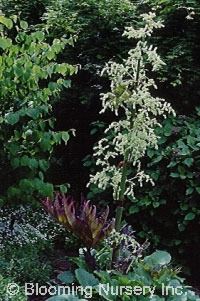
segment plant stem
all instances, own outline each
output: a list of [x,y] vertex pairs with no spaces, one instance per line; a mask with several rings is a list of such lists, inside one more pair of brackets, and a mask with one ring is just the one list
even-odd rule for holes
[[136,80],[136,86],[138,86],[139,80],[140,71],[140,67],[141,59],[138,59],[137,67]]
[[119,206],[118,205],[116,209],[115,222],[115,229],[118,233],[120,229],[121,222],[123,211],[123,207]]
[[[118,205],[116,209],[115,222],[115,229],[118,233],[119,232],[122,218],[124,203],[124,196],[126,188],[126,184],[128,167],[128,159],[130,150],[128,150],[125,152],[124,159],[125,163],[123,167],[122,173],[122,177],[120,187],[119,198]],[[113,248],[112,255],[112,260],[111,265],[116,261],[119,256],[119,248],[117,247],[118,248]],[[140,73],[140,69],[141,59],[138,59],[137,66],[136,77],[135,82],[136,80],[136,84],[135,88],[138,86]],[[131,129],[133,126],[133,120],[135,116],[136,112],[136,109],[135,108],[132,112],[131,121]]]
[[115,229],[118,233],[119,232],[121,223],[122,216],[124,204],[124,195],[126,187],[127,173],[128,169],[126,161],[123,167],[122,173],[122,177],[120,187],[119,199],[118,204],[116,211],[116,220]]
[[127,171],[128,170],[127,166],[127,162],[125,160],[125,163],[123,167],[122,173],[122,177],[120,186],[119,201],[119,202],[123,202],[124,200],[124,195],[126,187]]
[[[127,167],[127,163],[125,163],[123,167],[122,174],[122,178],[120,186],[119,202],[117,208],[116,207],[115,224],[115,229],[118,233],[119,232],[122,218],[123,211],[124,195],[126,186],[127,172],[128,168]],[[119,255],[119,249],[118,247],[113,249],[112,258],[112,263],[117,260],[117,259]]]

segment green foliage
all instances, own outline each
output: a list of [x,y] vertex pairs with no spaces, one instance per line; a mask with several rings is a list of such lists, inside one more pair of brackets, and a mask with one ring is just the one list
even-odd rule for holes
[[68,272],[64,272],[58,275],[58,278],[61,282],[66,284],[71,283],[74,281],[74,275],[70,272],[72,271],[66,271]]
[[125,212],[128,219],[134,217],[133,225],[138,229],[140,237],[151,237],[154,242],[155,246],[161,245],[169,247],[172,247],[171,252],[182,254],[189,260],[191,252],[195,252],[199,238],[198,230],[199,226],[200,207],[199,202],[199,180],[200,172],[199,168],[200,160],[199,151],[200,145],[199,126],[200,128],[199,115],[199,108],[197,108],[197,114],[188,118],[184,115],[180,115],[176,118],[170,118],[163,121],[163,127],[157,129],[157,133],[160,137],[158,142],[160,146],[158,150],[149,149],[146,158],[143,162],[145,168],[145,172],[153,178],[155,184],[154,188],[146,185],[142,187],[137,187],[135,198],[131,198]]
[[[62,36],[63,34],[67,36],[78,34],[78,39],[71,57],[73,62],[80,62],[84,71],[80,75],[83,82],[91,79],[93,84],[89,93],[85,86],[81,97],[85,103],[95,92],[95,86],[99,84],[99,80],[95,74],[96,69],[101,66],[112,57],[118,59],[124,56],[130,48],[130,43],[127,43],[121,36],[125,27],[132,25],[137,26],[141,23],[140,16],[141,14],[150,10],[155,9],[159,18],[163,20],[165,28],[159,30],[149,39],[151,43],[159,47],[160,54],[166,64],[164,68],[158,72],[158,78],[162,81],[159,85],[158,95],[170,101],[181,111],[190,107],[192,103],[197,105],[199,96],[199,88],[198,84],[200,76],[200,72],[198,59],[199,47],[199,31],[200,25],[199,0],[184,1],[186,0],[160,1],[149,0],[136,2],[128,1],[108,1],[104,0],[96,1],[92,0],[82,1],[83,0],[67,1],[64,0],[60,1],[53,1],[47,7],[47,11],[43,17],[43,22],[46,22],[45,26],[49,31],[51,37]],[[102,89],[100,82],[100,87],[96,87]]]
[[[73,48],[65,50],[62,55],[63,60],[70,59],[70,62],[82,64],[82,68],[78,75],[73,82],[73,87],[68,91],[64,93],[58,107],[59,115],[62,118],[61,112],[66,109],[69,114],[67,121],[63,116],[62,125],[67,127],[72,125],[77,128],[77,132],[87,134],[89,123],[99,119],[98,112],[100,108],[99,96],[99,92],[104,92],[108,90],[109,82],[106,77],[100,78],[97,70],[101,69],[108,60],[113,58],[117,61],[126,56],[129,49],[134,47],[135,43],[127,41],[122,35],[125,27],[133,25],[137,27],[141,25],[141,21],[140,14],[150,10],[148,8],[156,8],[157,14],[160,19],[164,20],[165,28],[157,30],[148,41],[154,45],[159,47],[159,52],[163,60],[167,64],[159,71],[157,71],[157,77],[163,82],[157,84],[160,89],[154,91],[154,95],[165,98],[168,102],[173,102],[174,107],[178,108],[180,112],[193,110],[194,106],[199,100],[199,60],[198,56],[199,50],[199,25],[198,0],[190,1],[152,1],[148,0],[142,1],[110,1],[102,0],[96,1],[90,0],[84,1],[80,0],[70,1],[63,0],[61,1],[51,1],[46,8],[46,12],[43,17],[41,27],[48,29],[50,39],[65,35],[68,39],[71,35],[77,38]],[[84,186],[86,184],[88,175],[86,171],[77,166],[81,163],[82,158],[91,153],[91,144],[97,140],[94,134],[87,142],[87,146],[82,143],[81,134],[74,143],[73,151],[72,155],[67,155],[61,151],[59,155],[67,165],[66,170],[69,168],[75,170],[79,169],[81,174],[79,182]],[[192,10],[188,9],[191,7],[195,9],[195,14],[191,20],[186,18]],[[105,117],[101,117],[103,121],[108,121],[112,116],[107,114]],[[76,178],[72,184],[75,188],[76,184]],[[79,144],[82,146],[81,152],[76,151],[80,149]]]
[[[151,186],[145,183],[141,188],[138,184],[135,188],[136,190],[135,198],[130,197],[125,207],[124,214],[127,221],[129,221],[138,232],[140,237],[150,239],[156,247],[162,246],[168,249],[175,256],[176,260],[184,262],[191,270],[193,278],[196,270],[196,265],[191,257],[191,251],[198,259],[199,231],[199,216],[200,212],[199,201],[199,180],[200,172],[199,167],[200,161],[199,150],[200,144],[199,139],[199,129],[200,125],[199,118],[200,110],[196,107],[196,114],[188,117],[184,115],[179,115],[175,118],[171,117],[162,122],[162,127],[156,128],[156,134],[160,137],[158,141],[159,148],[157,150],[148,148],[147,155],[143,160],[142,165],[144,170],[153,180],[155,185]],[[99,202],[104,198],[104,204],[110,197],[93,185],[90,189],[89,196]],[[89,168],[94,170],[94,163],[88,158],[90,164]],[[130,176],[132,172],[130,168],[129,172]]]
[[171,260],[171,258],[170,254],[164,251],[157,251],[155,252],[149,256],[146,257],[144,261],[146,263],[152,265],[161,266],[169,264]]
[[[190,290],[187,287],[184,283],[184,279],[178,276],[178,269],[172,268],[170,264],[171,258],[170,254],[164,251],[157,251],[152,254],[143,258],[133,264],[130,271],[126,274],[113,270],[97,270],[92,273],[83,268],[79,268],[75,270],[76,283],[82,287],[76,293],[75,298],[91,298],[95,300],[103,300],[114,301],[119,299],[124,301],[155,300],[165,301],[185,300],[189,301],[198,300],[197,296]],[[63,273],[58,277],[62,279],[62,283],[67,285],[74,280],[71,276],[71,272],[68,271]],[[47,300],[49,301],[59,301],[62,296],[55,296]],[[63,300],[68,300],[69,295],[63,295]],[[169,286],[168,290],[165,289]]]
[[7,288],[9,284],[14,282],[14,280],[13,278],[9,276],[10,277],[5,277],[0,274],[0,300],[5,301],[27,301],[27,297],[25,296],[23,287],[19,287],[19,291],[17,295],[11,295],[7,294]]
[[42,284],[46,283],[49,281],[52,270],[50,263],[46,260],[44,250],[49,252],[48,245],[41,241],[36,244],[28,244],[22,247],[15,247],[14,249],[11,247],[7,247],[6,251],[1,251],[0,258],[0,265],[1,273],[6,277],[12,276],[13,280],[18,283],[22,285],[26,282],[30,282],[32,283],[36,282]]
[[200,42],[199,41],[200,20],[199,1],[197,0],[186,1],[182,0],[162,1],[147,0],[144,5],[140,6],[138,12],[141,12],[154,8],[159,16],[164,22],[165,28],[160,30],[157,34],[153,36],[152,42],[158,46],[162,57],[166,64],[164,68],[158,72],[158,77],[163,83],[159,85],[158,95],[169,99],[178,110],[183,113],[187,113],[188,110],[193,111],[195,105],[198,105],[200,92],[199,87],[200,72],[198,55]]
[[45,6],[47,5],[49,1],[47,0],[36,0],[24,2],[23,0],[2,0],[0,3],[0,8],[3,13],[7,16],[9,17],[12,15],[20,15],[21,18],[29,22],[29,24],[36,24],[40,21],[40,17],[41,17],[45,10]]
[[[196,114],[191,116],[179,115],[175,118],[171,117],[162,122],[162,127],[157,127],[156,132],[159,137],[158,143],[159,147],[158,150],[148,148],[147,154],[142,163],[145,173],[149,175],[153,180],[156,185],[152,186],[145,184],[141,187],[137,184],[135,198],[129,198],[125,207],[124,213],[126,220],[130,222],[137,231],[140,237],[150,239],[156,247],[162,246],[168,249],[175,256],[176,260],[181,261],[190,268],[194,279],[196,269],[196,265],[191,257],[191,251],[198,259],[199,230],[199,216],[200,212],[199,201],[199,178],[200,174],[199,165],[200,161],[199,150],[199,129],[200,125],[199,118],[199,108],[196,108]],[[110,197],[93,185],[90,189],[89,197],[100,203],[104,199],[103,205]],[[86,159],[91,162],[90,169],[94,169],[94,164],[90,158]],[[129,170],[130,176],[132,171]]]
[[[63,53],[63,59],[69,58],[71,63],[76,64],[81,64],[82,67],[80,72],[74,80],[72,90],[69,91],[68,98],[68,104],[76,108],[84,110],[86,104],[93,107],[98,106],[97,101],[99,97],[99,91],[106,88],[101,86],[103,81],[96,71],[104,66],[105,62],[114,56],[121,58],[127,51],[127,43],[126,39],[122,37],[124,27],[129,25],[134,22],[135,14],[135,5],[129,0],[124,1],[120,0],[114,0],[110,1],[104,0],[97,1],[91,0],[76,0],[72,1],[64,0],[60,1],[50,1],[42,18],[43,23],[39,26],[48,31],[48,37],[51,39],[59,37],[71,38],[71,44],[75,44],[73,48],[66,49]],[[66,100],[66,93],[62,98]],[[64,101],[63,106],[67,107]],[[94,114],[92,120],[94,122]]]
[[50,301],[87,301],[87,299],[82,299],[81,297],[81,299],[73,295],[63,295],[59,296],[52,297],[46,300]]
[[83,287],[92,286],[92,287],[96,286],[99,282],[97,279],[98,278],[95,278],[93,274],[87,272],[86,270],[80,268],[75,270],[75,274],[78,281],[81,285]]
[[[38,31],[28,34],[26,32],[28,25],[25,21],[21,21],[14,25],[12,24],[17,22],[17,18],[9,19],[1,15],[0,20],[2,31],[2,36],[0,40],[0,60],[1,64],[0,73],[0,83],[1,87],[0,96],[1,101],[0,108],[1,113],[0,124],[0,139],[1,143],[0,152],[2,160],[1,167],[1,199],[17,202],[27,201],[33,201],[35,195],[48,196],[52,196],[54,188],[52,184],[46,182],[44,176],[50,165],[50,160],[54,145],[61,143],[62,141],[66,144],[69,138],[68,132],[54,132],[54,119],[50,117],[53,100],[58,97],[59,93],[69,82],[68,77],[76,71],[75,67],[66,63],[58,64],[56,60],[58,53],[64,49],[68,41],[63,39],[62,40],[54,39],[51,45],[45,42],[45,36],[42,31]],[[17,34],[13,40],[8,37],[7,31],[14,26]],[[63,78],[67,75],[67,79]]]
[[[128,0],[124,1],[120,0],[110,1],[102,0],[97,2],[93,0],[89,0],[85,1],[81,0],[70,1],[63,0],[59,1],[49,1],[48,5],[47,5],[45,14],[43,16],[42,20],[47,22],[45,26],[48,30],[51,37],[60,37],[64,34],[65,35],[70,34],[78,34],[81,41],[81,43],[89,43],[84,39],[87,37],[92,38],[98,32],[100,34],[108,32],[110,29],[113,33],[118,31],[123,30],[121,23],[128,25],[132,19],[133,21],[135,6]],[[90,49],[90,53],[94,51],[94,49]],[[101,39],[101,35],[97,37]]]

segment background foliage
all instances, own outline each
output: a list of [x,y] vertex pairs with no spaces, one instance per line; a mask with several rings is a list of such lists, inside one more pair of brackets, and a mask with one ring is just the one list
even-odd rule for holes
[[[199,216],[200,212],[199,199],[199,179],[200,173],[199,164],[200,160],[199,151],[200,146],[199,139],[199,109],[197,109],[197,113],[189,118],[184,115],[179,115],[175,118],[166,119],[163,123],[163,128],[158,128],[157,132],[160,137],[158,150],[148,149],[148,156],[143,163],[146,171],[153,179],[155,183],[154,187],[146,185],[141,188],[138,186],[135,199],[131,199],[127,207],[127,212],[128,220],[135,219],[133,223],[135,228],[137,228],[141,237],[151,236],[156,246],[162,244],[165,248],[173,250],[177,257],[186,259],[193,268],[193,277],[196,273],[195,266],[200,260],[197,250],[199,243]],[[191,257],[191,247],[195,258],[195,263]]]
[[144,6],[146,7],[156,8],[158,14],[164,22],[165,28],[160,30],[160,33],[155,35],[153,39],[153,44],[157,44],[161,56],[166,63],[166,65],[159,74],[159,78],[163,80],[163,84],[159,84],[158,93],[168,100],[172,102],[173,106],[180,113],[193,112],[196,105],[199,105],[199,100],[200,92],[199,88],[200,66],[198,57],[199,47],[199,41],[200,17],[199,0],[194,0],[186,1],[182,0],[165,1],[156,1],[146,0]]

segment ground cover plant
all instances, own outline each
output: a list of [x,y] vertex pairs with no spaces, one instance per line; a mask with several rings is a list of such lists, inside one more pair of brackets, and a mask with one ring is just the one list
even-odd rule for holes
[[[168,4],[164,0],[161,4],[148,0],[134,3],[130,1],[80,0],[72,1],[61,0],[45,2],[35,1],[31,4],[11,1],[2,1],[0,19],[0,81],[1,85],[0,100],[1,179],[0,191],[0,300],[42,301],[81,300],[189,300],[199,300],[198,281],[194,271],[198,264],[197,248],[198,244],[199,208],[198,204],[199,186],[199,108],[190,116],[181,112],[175,113],[170,103],[163,99],[163,87],[177,90],[177,102],[182,92],[180,87],[190,78],[183,101],[185,107],[188,103],[187,96],[192,86],[195,90],[195,105],[197,100],[196,85],[199,70],[193,50],[198,48],[194,42],[199,16],[196,0],[184,5],[182,0]],[[187,39],[185,33],[173,40],[170,33],[164,43],[163,35],[175,24],[181,23],[184,18],[184,32],[194,33]],[[93,154],[89,156],[81,137],[78,122],[87,138],[92,137],[88,144],[94,144]],[[90,167],[90,176],[87,168],[82,174],[80,163],[85,154],[84,165]],[[32,8],[38,5],[39,9],[36,18],[31,17]],[[69,111],[63,111],[61,120],[57,112],[66,106]],[[177,110],[179,106],[168,94],[167,99],[174,103]],[[160,47],[164,60],[157,54]],[[185,280],[188,270],[192,276]],[[75,127],[77,137],[71,138],[75,132]],[[195,289],[186,285],[194,284]],[[182,52],[177,51],[182,44]],[[90,114],[95,107],[95,115]],[[71,117],[72,107],[75,112]],[[77,151],[81,155],[76,158]]]

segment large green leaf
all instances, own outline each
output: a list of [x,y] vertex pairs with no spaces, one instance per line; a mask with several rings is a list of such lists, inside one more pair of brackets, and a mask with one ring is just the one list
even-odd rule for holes
[[44,33],[42,31],[38,31],[34,33],[35,37],[40,41],[43,41],[44,39]]
[[195,214],[191,212],[187,214],[184,219],[187,221],[193,220],[195,218]]
[[32,183],[35,188],[35,189],[39,191],[40,190],[42,190],[43,185],[43,181],[42,180],[38,178],[34,178],[32,181]]
[[81,286],[85,288],[87,286],[95,286],[99,284],[99,282],[97,278],[95,278],[93,274],[89,273],[85,270],[81,268],[77,269],[76,268],[75,273],[76,277],[81,285]]
[[28,116],[34,118],[32,119],[37,119],[39,117],[40,111],[38,108],[28,108],[27,110],[26,108],[26,113]]
[[43,197],[47,197],[47,196],[51,198],[52,200],[53,198],[53,194],[54,188],[52,184],[50,183],[43,183],[41,189],[40,188],[39,192],[42,198]]
[[46,53],[47,58],[50,60],[54,59],[55,58],[55,54],[53,50],[49,49]]
[[32,183],[32,181],[28,179],[22,179],[21,181],[20,179],[19,185],[20,189],[27,191],[29,191],[31,194],[33,186]]
[[59,296],[54,296],[47,299],[46,301],[87,301],[89,300],[83,299],[79,299],[78,297],[71,295],[63,295]]
[[67,271],[62,273],[60,274],[59,274],[57,278],[63,283],[68,284],[73,282],[75,278],[71,271]]
[[11,164],[14,169],[19,167],[20,166],[20,162],[19,158],[14,158],[11,160]]
[[102,284],[95,286],[95,290],[100,294],[98,295],[102,296],[105,300],[110,301],[114,301],[116,300],[116,296],[113,294],[112,293],[109,288],[108,284]]
[[20,147],[15,143],[11,143],[8,147],[10,151],[13,156],[17,155],[18,151],[19,153]]
[[25,30],[28,28],[28,23],[25,21],[20,21],[20,27]]
[[186,195],[189,195],[193,193],[194,189],[193,187],[189,187],[186,191]]
[[182,162],[189,167],[192,166],[192,165],[194,161],[194,159],[192,158],[187,158]]
[[42,169],[45,173],[50,166],[50,163],[46,160],[42,159],[44,160],[39,160],[39,165],[41,169]]
[[63,74],[61,75],[65,75],[68,69],[68,64],[62,63],[64,64],[57,64],[56,66],[56,70],[57,72]]
[[0,23],[2,23],[9,29],[11,29],[13,27],[13,23],[12,20],[7,18],[3,16],[0,16]]
[[59,185],[61,186],[59,187],[60,189],[61,194],[62,193],[66,193],[67,191],[67,186],[63,185]]
[[157,251],[155,252],[149,256],[145,257],[144,261],[147,263],[152,264],[164,265],[169,264],[171,260],[171,256],[168,252],[164,251]]
[[44,137],[41,141],[40,144],[41,147],[43,151],[47,151],[51,148],[51,144],[50,139]]
[[62,138],[65,143],[66,145],[70,137],[69,136],[68,132],[62,132]]
[[29,158],[28,164],[29,168],[31,168],[33,170],[37,168],[38,166],[38,162],[35,158],[31,158],[30,160]]
[[23,155],[25,156],[22,156],[20,160],[21,164],[21,166],[28,166],[29,162],[29,157],[27,155]]
[[49,82],[48,87],[53,93],[58,87],[58,85],[54,82]]
[[19,115],[16,111],[16,113],[9,113],[6,117],[7,122],[11,125],[12,125],[16,124],[19,120]]

